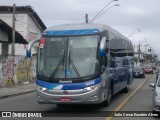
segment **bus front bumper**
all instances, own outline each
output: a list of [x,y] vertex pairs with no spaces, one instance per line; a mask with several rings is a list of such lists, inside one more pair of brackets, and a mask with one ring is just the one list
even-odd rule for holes
[[102,101],[101,97],[102,99],[101,90],[101,86],[100,84],[95,86],[93,87],[95,88],[88,87],[84,89],[72,90],[43,90],[43,88],[41,88],[37,87],[37,100],[39,104],[97,104],[102,102]]

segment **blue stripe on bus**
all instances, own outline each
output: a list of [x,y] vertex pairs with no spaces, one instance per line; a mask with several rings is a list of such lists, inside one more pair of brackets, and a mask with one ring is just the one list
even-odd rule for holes
[[79,83],[75,83],[63,84],[51,83],[39,80],[36,80],[36,84],[39,86],[49,89],[65,90],[69,90],[84,89],[86,87],[92,86],[97,84],[101,83],[101,78],[97,78],[99,79],[92,80],[85,82]]
[[95,34],[99,33],[99,30],[97,29],[83,29],[79,30],[67,30],[53,31],[46,31],[42,34],[47,35],[52,35],[61,36],[59,35],[63,36],[76,35],[82,35]]

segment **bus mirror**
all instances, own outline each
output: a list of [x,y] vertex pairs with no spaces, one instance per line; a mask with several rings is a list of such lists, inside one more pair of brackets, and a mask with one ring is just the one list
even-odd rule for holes
[[30,41],[27,47],[26,53],[26,57],[30,58],[31,56],[31,49],[33,45],[34,44],[40,41],[40,39],[36,39],[38,40],[34,40]]
[[106,53],[106,37],[103,37],[101,41],[100,40],[99,53],[100,58],[101,57],[105,57]]

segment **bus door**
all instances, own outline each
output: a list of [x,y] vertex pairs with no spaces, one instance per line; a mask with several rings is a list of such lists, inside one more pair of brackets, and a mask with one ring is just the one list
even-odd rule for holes
[[122,59],[117,59],[116,66],[117,66],[118,74],[118,86],[117,86],[120,92],[120,90],[124,87],[125,84],[126,86],[125,82],[126,84],[125,80],[126,82],[125,77],[126,79],[125,75],[125,71],[123,65],[123,63]]
[[112,78],[114,85],[114,93],[117,93],[118,89],[118,82],[119,84],[118,78],[119,80],[118,75],[118,70],[116,66],[116,60],[117,59],[114,58],[110,59],[110,73],[112,73]]

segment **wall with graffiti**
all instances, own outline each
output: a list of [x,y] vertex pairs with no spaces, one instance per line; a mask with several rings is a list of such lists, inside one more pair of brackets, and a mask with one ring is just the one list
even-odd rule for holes
[[30,82],[34,81],[36,76],[36,57],[30,58],[32,59],[26,58],[23,56],[0,56],[0,87],[11,86],[15,85],[20,84],[27,81]]

